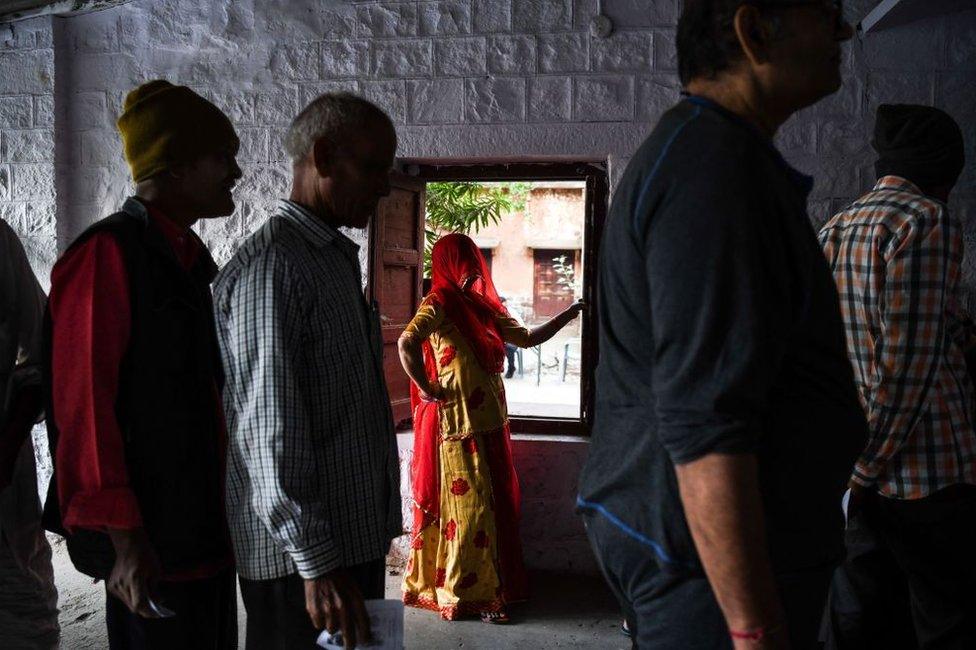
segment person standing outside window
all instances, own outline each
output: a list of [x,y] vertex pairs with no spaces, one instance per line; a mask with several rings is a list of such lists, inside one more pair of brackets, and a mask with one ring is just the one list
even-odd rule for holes
[[841,46],[853,35],[836,2],[809,1],[686,0],[677,33],[679,73],[689,97],[667,112],[630,162],[617,188],[603,239],[599,286],[600,361],[597,369],[595,419],[588,458],[581,476],[578,506],[606,578],[620,600],[639,648],[815,648],[830,576],[843,554],[841,499],[850,464],[865,440],[866,426],[847,355],[836,289],[806,212],[806,201],[813,181],[790,167],[772,145],[773,134],[794,113],[840,88]]
[[[974,391],[964,354],[971,335],[960,307],[960,281],[963,252],[963,226],[947,207],[948,197],[964,166],[964,139],[958,124],[941,109],[915,105],[880,105],[877,110],[873,145],[878,154],[875,188],[830,220],[820,232],[820,240],[837,282],[847,334],[847,345],[869,426],[869,440],[854,465],[850,483],[848,555],[833,585],[831,615],[832,648],[903,643],[914,632],[920,648],[976,648],[976,566],[971,557],[976,544],[976,435],[974,431]],[[891,602],[895,578],[907,585],[910,614]],[[845,597],[855,599],[854,609],[840,605]],[[900,631],[910,620],[915,630]]]
[[[516,360],[519,347],[509,342],[504,343],[507,366],[504,376],[507,379],[512,378],[516,371]],[[499,296],[500,301],[509,314],[519,327],[525,327],[524,321],[517,309],[508,304],[508,299],[504,296]]]

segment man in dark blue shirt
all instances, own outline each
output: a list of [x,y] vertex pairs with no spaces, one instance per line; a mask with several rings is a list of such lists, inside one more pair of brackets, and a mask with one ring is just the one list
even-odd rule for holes
[[604,237],[599,300],[601,334],[595,422],[589,459],[581,477],[579,507],[605,575],[621,601],[639,648],[814,648],[831,571],[843,554],[841,498],[851,465],[865,439],[866,428],[847,355],[836,289],[805,210],[812,180],[789,167],[772,145],[774,132],[793,113],[838,89],[841,46],[853,33],[834,2],[814,0],[687,0],[677,31],[680,74],[690,97],[667,112],[630,162],[617,190]]

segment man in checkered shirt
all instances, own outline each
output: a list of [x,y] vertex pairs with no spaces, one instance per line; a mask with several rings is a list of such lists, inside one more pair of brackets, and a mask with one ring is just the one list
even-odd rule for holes
[[397,138],[390,118],[378,107],[351,94],[320,95],[294,119],[284,143],[294,165],[291,198],[281,201],[277,212],[243,245],[217,279],[214,288],[218,336],[226,374],[224,398],[228,429],[227,511],[247,617],[246,646],[251,650],[315,648],[319,629],[341,630],[348,648],[364,642],[370,633],[363,600],[384,597],[385,559],[391,539],[402,533],[397,448],[382,367],[382,343],[377,308],[364,301],[358,248],[339,228],[365,228],[381,197],[387,195]]
[[976,482],[976,445],[973,385],[964,356],[968,335],[958,303],[963,244],[962,225],[945,204],[965,164],[961,128],[945,112],[926,106],[880,105],[873,144],[879,155],[876,187],[834,218],[820,231],[820,240],[837,282],[850,357],[869,424],[869,442],[852,470],[847,536],[848,558],[836,575],[831,595],[830,630],[833,647],[913,647],[932,648],[976,648]]

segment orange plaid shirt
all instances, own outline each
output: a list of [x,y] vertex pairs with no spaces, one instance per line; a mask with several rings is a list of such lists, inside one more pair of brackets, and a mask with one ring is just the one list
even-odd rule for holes
[[961,223],[949,215],[945,205],[924,195],[915,185],[898,176],[886,176],[868,193],[832,219],[821,229],[819,238],[836,280],[847,337],[847,346],[869,425],[869,442],[854,467],[852,479],[865,486],[874,485],[883,496],[916,500],[955,483],[976,483],[976,437],[973,426],[974,392],[962,350],[967,329],[957,299],[963,250]]

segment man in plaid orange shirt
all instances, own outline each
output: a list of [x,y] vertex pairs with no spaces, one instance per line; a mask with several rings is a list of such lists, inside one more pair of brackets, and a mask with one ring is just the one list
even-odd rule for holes
[[880,105],[873,144],[880,157],[875,166],[879,180],[873,189],[824,225],[819,237],[837,282],[850,357],[869,424],[869,441],[853,469],[847,533],[848,558],[833,582],[830,612],[830,647],[912,647],[912,635],[920,648],[976,648],[976,562],[971,557],[976,544],[976,435],[974,431],[974,390],[964,356],[966,329],[958,301],[963,246],[961,222],[948,213],[946,201],[964,165],[963,136],[953,118],[936,108],[907,105]]

